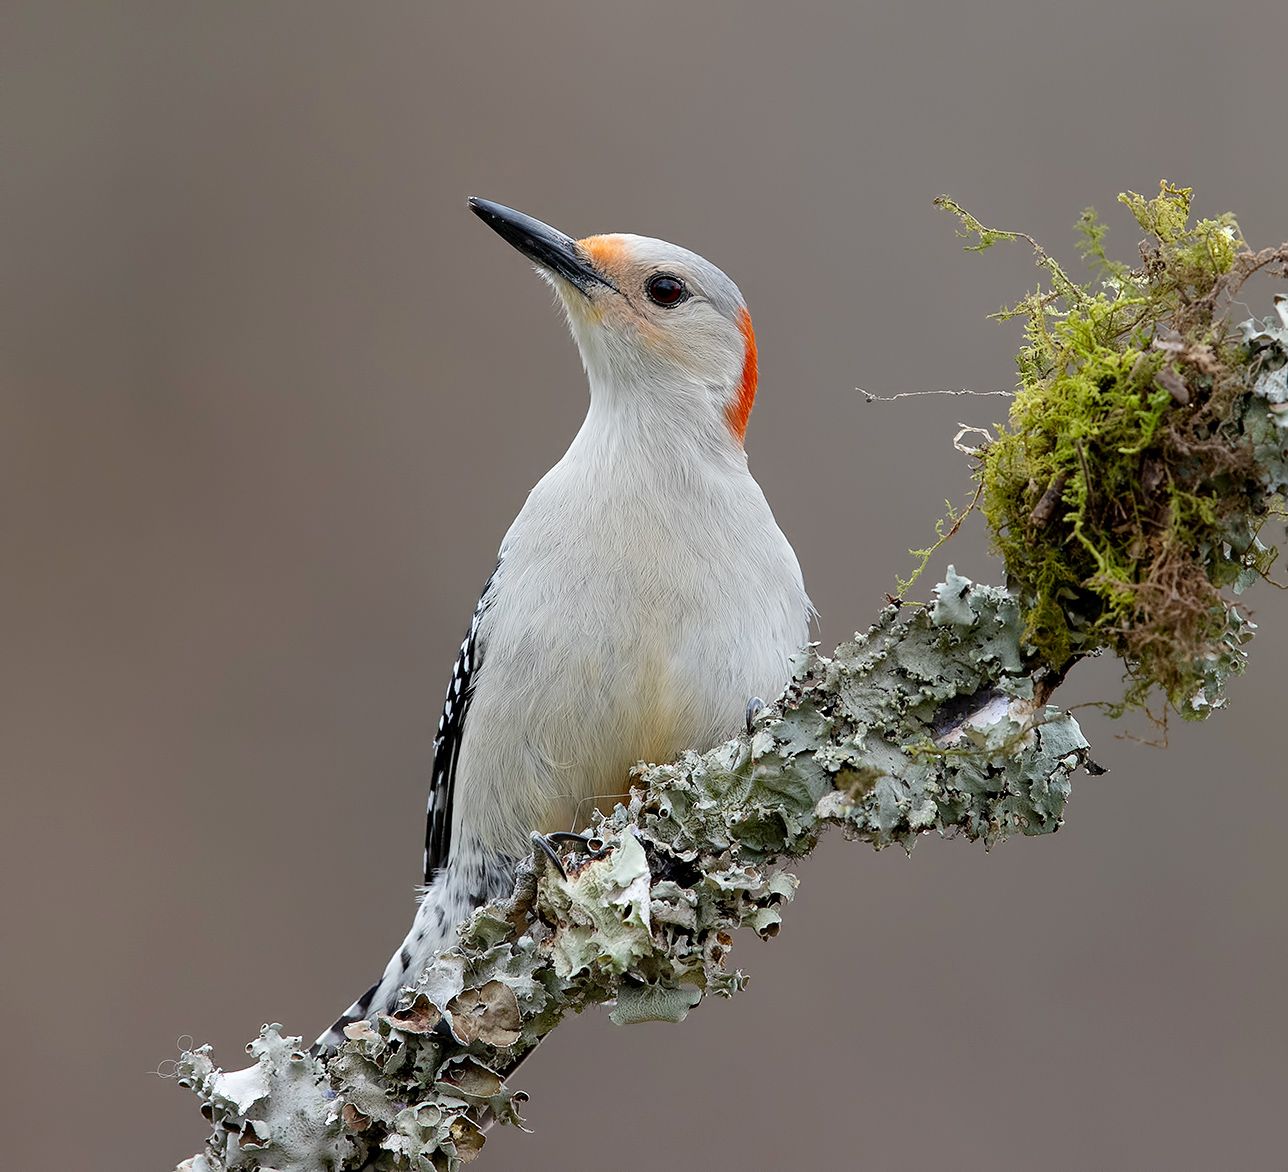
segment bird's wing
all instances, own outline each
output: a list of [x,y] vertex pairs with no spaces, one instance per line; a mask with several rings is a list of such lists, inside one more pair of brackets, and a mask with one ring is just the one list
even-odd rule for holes
[[446,865],[450,854],[455,777],[466,715],[470,702],[473,684],[483,652],[483,640],[480,635],[484,616],[491,600],[491,590],[497,575],[495,569],[484,587],[454,666],[433,746],[433,770],[427,805],[424,868],[424,883],[429,884],[436,873]]

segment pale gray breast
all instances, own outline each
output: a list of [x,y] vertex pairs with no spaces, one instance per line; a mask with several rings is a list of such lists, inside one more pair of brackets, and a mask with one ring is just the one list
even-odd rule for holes
[[696,484],[680,509],[666,506],[667,493],[634,493],[618,484],[594,494],[555,482],[534,493],[507,539],[481,635],[484,648],[459,762],[457,803],[464,828],[493,848],[526,853],[528,833],[585,823],[587,799],[624,793],[629,770],[638,760],[665,761],[687,748],[705,749],[737,731],[749,695],[775,696],[786,679],[788,659],[806,639],[807,608],[795,559],[753,480]]

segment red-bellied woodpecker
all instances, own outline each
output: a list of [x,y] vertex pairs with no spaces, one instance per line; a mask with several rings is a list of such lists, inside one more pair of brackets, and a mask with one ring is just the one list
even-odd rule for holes
[[483,902],[509,894],[517,863],[529,853],[537,832],[568,831],[595,803],[623,795],[630,770],[638,761],[669,761],[687,749],[705,751],[734,734],[746,719],[749,697],[776,695],[788,678],[790,658],[806,643],[811,610],[795,555],[748,468],[743,440],[757,385],[756,343],[748,311],[734,282],[701,256],[660,240],[616,233],[576,240],[507,207],[472,197],[470,209],[534,263],[561,301],[590,383],[590,410],[566,453],[533,489],[505,537],[456,662],[436,737],[427,822],[424,891],[412,928],[377,982],[318,1041],[325,1049],[339,1044],[345,1024],[392,1009],[403,985],[415,982],[434,953],[452,944],[456,926]]

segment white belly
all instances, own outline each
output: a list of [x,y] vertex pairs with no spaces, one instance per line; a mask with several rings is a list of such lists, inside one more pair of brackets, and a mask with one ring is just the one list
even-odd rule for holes
[[558,467],[533,493],[507,539],[480,634],[481,651],[456,776],[454,842],[473,839],[481,846],[519,857],[528,852],[530,831],[579,828],[597,801],[625,794],[629,771],[638,761],[668,761],[686,749],[706,750],[737,732],[750,696],[775,697],[787,680],[789,660],[807,640],[809,608],[794,555],[749,473],[696,486],[676,515],[665,515],[641,502],[660,498],[627,484],[617,493],[586,493],[584,485],[561,482]]

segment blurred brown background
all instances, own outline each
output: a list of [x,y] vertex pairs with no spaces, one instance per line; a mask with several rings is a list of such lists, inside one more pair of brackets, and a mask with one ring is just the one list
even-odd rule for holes
[[[575,233],[627,229],[687,243],[732,272],[754,307],[763,387],[748,443],[754,469],[800,555],[828,646],[869,620],[948,498],[967,491],[967,466],[949,445],[958,421],[989,424],[1002,401],[936,398],[867,405],[855,390],[1010,386],[1015,332],[984,317],[1036,279],[1023,249],[967,257],[931,197],[946,189],[991,223],[1026,228],[1069,257],[1080,208],[1098,203],[1125,255],[1137,238],[1112,197],[1168,178],[1196,185],[1202,211],[1236,210],[1254,243],[1288,235],[1288,159],[1273,120],[1282,110],[1284,9],[1272,2],[985,4],[220,4],[6,5],[0,458],[3,616],[5,1167],[162,1170],[198,1148],[204,1129],[191,1096],[151,1073],[188,1033],[232,1067],[265,1019],[310,1037],[377,974],[411,914],[431,737],[452,657],[505,526],[580,422],[585,396],[578,360],[544,288],[463,206],[468,192],[501,199]],[[739,946],[751,989],[676,1026],[613,1028],[602,1015],[569,1022],[523,1071],[534,1135],[494,1133],[488,1168],[1204,1169],[1283,1166],[1288,791],[1281,748],[1288,600],[1263,587],[1250,600],[1263,627],[1229,709],[1201,727],[1174,727],[1165,752],[1117,738],[1125,729],[1089,712],[1084,724],[1111,776],[1080,779],[1064,831],[992,851],[929,840],[909,859],[831,840],[801,869],[804,885],[777,942]],[[975,525],[949,552],[966,572],[996,577]],[[1068,700],[1107,694],[1116,674],[1108,664],[1075,679]]]

